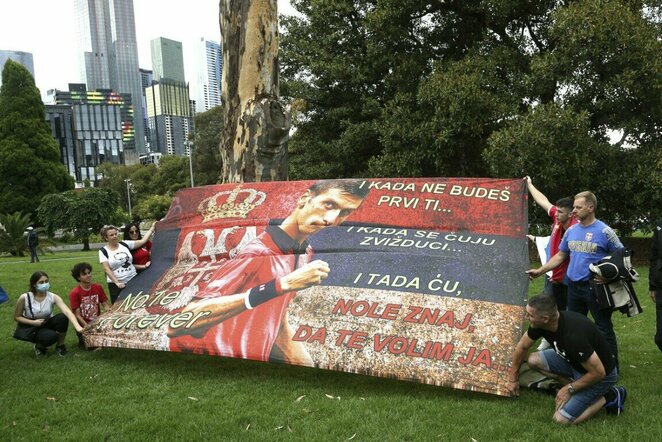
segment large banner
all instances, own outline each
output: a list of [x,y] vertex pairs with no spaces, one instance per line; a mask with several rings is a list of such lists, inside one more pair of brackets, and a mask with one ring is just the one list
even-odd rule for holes
[[432,179],[386,179],[248,183],[185,189],[178,193],[165,219],[158,223],[152,254],[152,265],[129,283],[114,306],[86,329],[85,338],[88,345],[186,352],[286,363],[420,382],[507,396],[507,370],[511,353],[521,334],[528,287],[528,269],[526,190],[524,180],[436,178]]

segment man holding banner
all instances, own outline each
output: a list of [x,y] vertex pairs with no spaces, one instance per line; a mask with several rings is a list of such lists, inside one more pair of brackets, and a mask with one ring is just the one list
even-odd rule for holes
[[584,191],[575,196],[573,207],[573,213],[579,222],[570,227],[564,235],[558,252],[544,265],[537,269],[531,269],[527,271],[530,277],[537,277],[562,264],[569,255],[570,260],[567,272],[568,282],[568,310],[577,312],[586,315],[590,311],[597,326],[607,341],[614,356],[618,368],[618,358],[617,341],[613,327],[611,310],[602,310],[597,302],[593,287],[597,283],[603,283],[599,280],[595,280],[589,268],[590,264],[595,263],[617,249],[624,248],[615,232],[608,226],[596,218],[597,198],[592,192]]
[[328,276],[330,269],[326,262],[319,260],[311,261],[313,252],[307,240],[311,235],[328,227],[336,227],[360,207],[368,191],[368,186],[361,186],[362,180],[326,180],[317,182],[301,195],[293,212],[278,226],[269,225],[265,231],[249,243],[232,259],[228,261],[217,270],[205,290],[186,306],[183,312],[202,313],[206,314],[190,328],[172,328],[168,331],[170,351],[182,351],[266,361],[273,360],[294,364],[312,366],[313,362],[301,344],[292,340],[293,333],[287,321],[287,307],[298,291],[319,284]]
[[[531,178],[528,176],[525,178],[529,192],[537,204],[544,209],[553,221],[550,237],[547,250],[547,261],[558,252],[561,241],[564,234],[569,227],[577,223],[577,221],[573,213],[573,200],[567,197],[561,198],[553,205],[544,194],[533,185]],[[567,305],[567,286],[564,281],[569,261],[567,258],[563,263],[554,269],[551,277],[545,280],[545,292],[553,295],[560,311],[565,310]]]

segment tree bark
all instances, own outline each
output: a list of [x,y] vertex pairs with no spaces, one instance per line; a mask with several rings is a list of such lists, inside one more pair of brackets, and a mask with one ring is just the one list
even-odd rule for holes
[[222,86],[222,98],[225,115],[225,126],[220,148],[223,163],[222,183],[287,180],[287,144],[290,126],[290,116],[278,96],[278,37],[277,0],[220,0],[220,22],[223,55]]

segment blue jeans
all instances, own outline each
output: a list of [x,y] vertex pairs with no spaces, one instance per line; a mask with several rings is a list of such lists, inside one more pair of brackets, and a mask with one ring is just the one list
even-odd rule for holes
[[[615,368],[598,382],[582,390],[571,396],[570,400],[563,405],[559,411],[564,417],[572,421],[578,418],[586,409],[597,401],[607,393],[616,382],[618,377],[616,368]],[[557,354],[554,349],[547,349],[539,352],[540,358],[545,366],[545,370],[564,377],[574,381],[581,377],[583,374],[574,369],[567,361]]]
[[617,368],[619,366],[618,357],[617,341],[611,318],[612,314],[612,310],[601,310],[595,297],[589,281],[568,281],[568,301],[567,310],[577,312],[586,315],[590,311],[594,321],[601,333],[605,338],[614,356]]

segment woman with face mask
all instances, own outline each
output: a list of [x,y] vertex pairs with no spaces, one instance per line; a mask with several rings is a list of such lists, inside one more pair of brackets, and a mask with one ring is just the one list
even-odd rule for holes
[[[64,343],[69,323],[73,324],[77,332],[82,332],[83,328],[78,323],[73,313],[63,301],[61,297],[49,291],[50,287],[48,275],[44,272],[38,271],[31,276],[29,291],[23,294],[18,298],[14,318],[17,323],[17,327],[13,337],[17,339],[35,343],[34,350],[37,357],[47,356],[47,348],[56,343],[55,352],[60,356],[66,355],[67,351]],[[58,307],[61,313],[53,314],[53,305]]]

